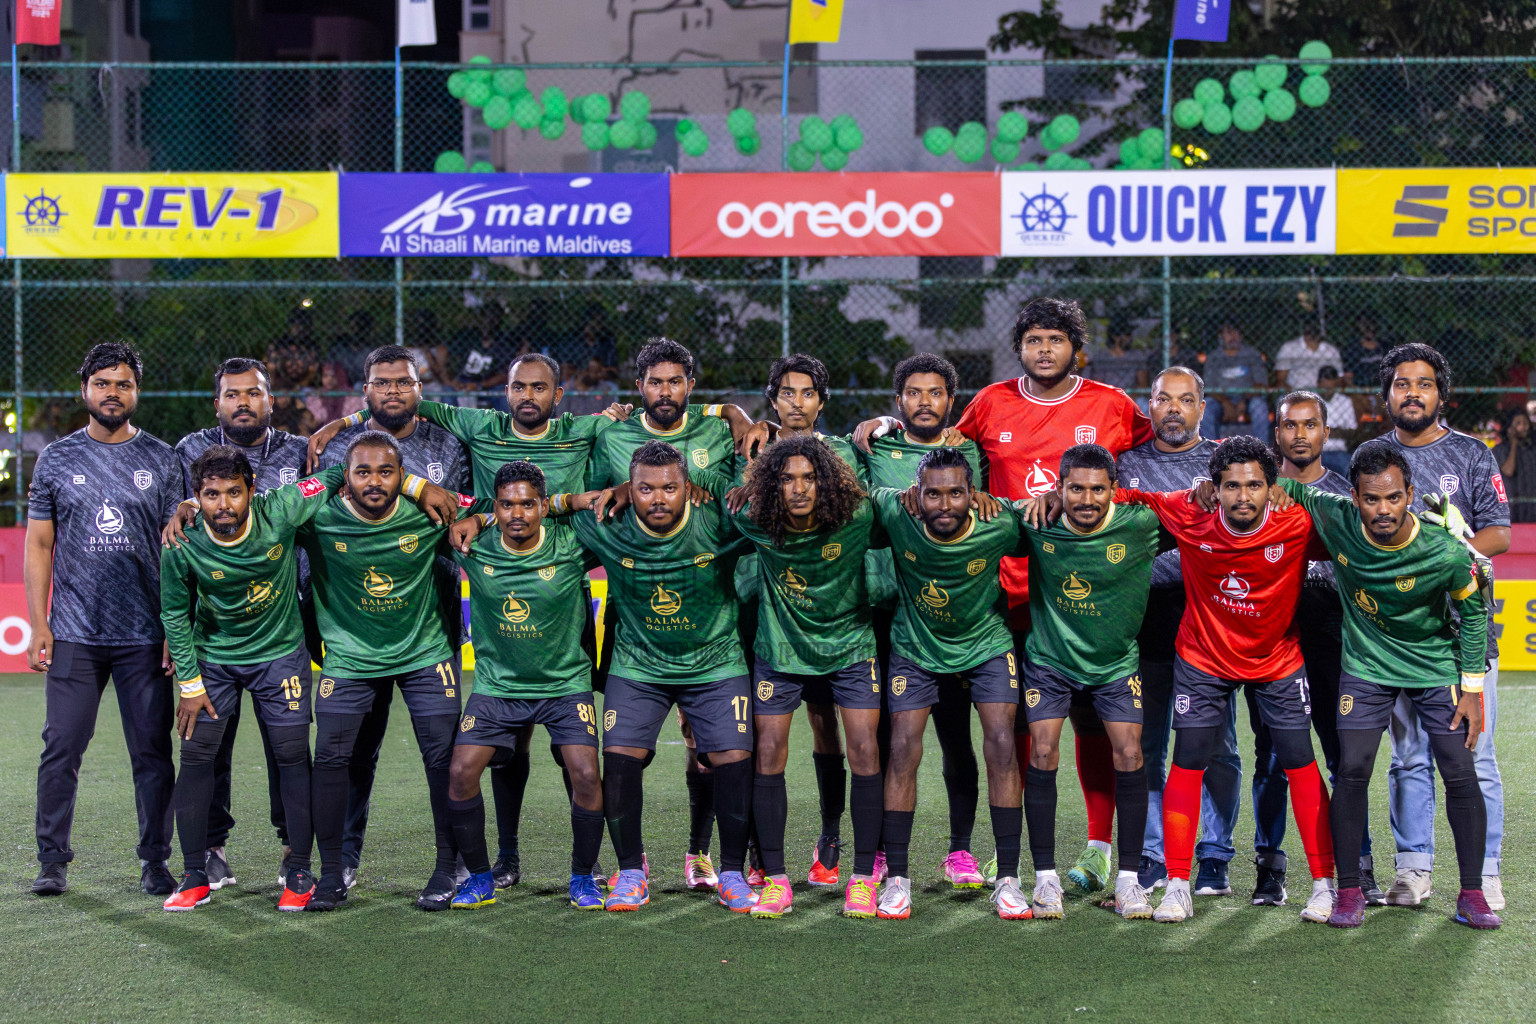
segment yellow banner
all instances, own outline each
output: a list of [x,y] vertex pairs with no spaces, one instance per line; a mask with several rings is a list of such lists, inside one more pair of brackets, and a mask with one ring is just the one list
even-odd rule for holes
[[1536,252],[1536,168],[1339,169],[1337,195],[1337,252],[1343,254],[1406,253],[1493,253]]
[[167,258],[336,257],[339,253],[338,187],[336,174],[239,174],[233,173],[93,174],[11,174],[5,179],[8,256],[62,258]]
[[840,34],[840,26],[843,10],[843,0],[791,0],[789,33],[788,38],[789,43],[838,43]]
[[1496,580],[1494,586],[1496,608],[1494,617],[1495,627],[1499,629],[1500,671],[1536,671],[1536,581],[1524,580]]
[[[606,578],[590,580],[590,589],[593,599],[597,602],[595,611],[596,621],[596,644],[599,651],[602,647],[604,630],[603,622],[606,599]],[[464,671],[469,672],[475,669],[475,655],[472,642],[464,645],[462,649],[462,666]],[[469,598],[469,589],[467,581],[461,581],[462,600],[467,604]]]

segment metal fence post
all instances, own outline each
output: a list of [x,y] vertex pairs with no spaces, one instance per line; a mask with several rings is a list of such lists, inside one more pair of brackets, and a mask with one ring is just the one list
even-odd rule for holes
[[[1164,255],[1161,260],[1162,295],[1163,367],[1171,366],[1172,358],[1171,327],[1171,257]],[[1173,58],[1173,43],[1170,39],[1167,69],[1165,73],[1165,92],[1162,113],[1163,147],[1162,162],[1164,170],[1171,168],[1171,97],[1170,93]]]
[[[403,171],[403,76],[400,49],[397,45],[395,52],[394,170],[397,174]],[[403,257],[398,255],[393,259],[395,339],[397,345],[404,346],[403,303]]]
[[[780,284],[781,288],[781,356],[787,357],[791,352],[790,327],[790,258],[785,256],[781,258]],[[781,103],[781,171],[791,170],[788,163],[789,133],[788,106],[790,74],[790,45],[786,41]]]
[[[13,405],[14,423],[12,435],[14,458],[14,498],[13,505],[18,525],[22,524],[26,491],[23,470],[23,438],[24,426],[23,339],[22,268],[20,260],[13,258]],[[21,133],[19,119],[19,65],[16,47],[13,40],[11,73],[13,108],[12,139],[12,173],[21,171]]]

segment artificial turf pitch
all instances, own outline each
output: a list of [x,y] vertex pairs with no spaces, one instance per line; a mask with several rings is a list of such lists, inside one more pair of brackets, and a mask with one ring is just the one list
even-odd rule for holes
[[[1196,897],[1196,918],[1178,927],[1120,920],[1088,899],[1070,897],[1063,922],[1000,922],[984,894],[952,895],[938,882],[937,867],[947,848],[947,820],[935,742],[923,764],[912,860],[919,889],[908,921],[854,921],[839,917],[842,893],[802,884],[819,824],[808,736],[802,717],[791,734],[789,864],[797,883],[794,912],[779,921],[754,921],[680,888],[687,819],[681,749],[670,727],[647,775],[646,836],[652,869],[652,903],[636,914],[578,913],[565,900],[570,842],[565,794],[539,733],[521,839],[523,881],[490,907],[425,914],[412,903],[432,864],[431,832],[421,765],[403,706],[397,701],[379,772],[360,882],[347,906],[330,915],[276,913],[278,848],[268,825],[264,767],[254,722],[241,729],[234,771],[237,829],[228,853],[239,882],[193,913],[169,915],[139,890],[131,780],[114,698],[108,692],[82,771],[67,895],[43,900],[26,891],[36,869],[32,810],[43,707],[40,676],[0,676],[0,1022],[331,1022],[432,1021],[1007,1020],[1154,1022],[1305,1021],[1406,1022],[1529,1020],[1536,1016],[1536,861],[1531,854],[1536,676],[1508,674],[1502,679],[1499,747],[1506,794],[1505,887],[1510,904],[1502,931],[1480,934],[1454,924],[1454,858],[1442,811],[1436,893],[1421,910],[1374,909],[1357,932],[1300,923],[1307,885],[1299,843],[1290,829],[1292,906],[1249,907],[1254,868],[1242,852],[1232,866],[1233,897]],[[1063,873],[1082,846],[1085,826],[1067,741],[1060,780],[1059,851]],[[1385,815],[1385,745],[1372,786],[1372,826],[1380,850],[1391,849]],[[992,852],[983,785],[974,849],[982,860]],[[1245,806],[1235,845],[1251,850],[1252,821]],[[1390,882],[1390,856],[1377,873]]]

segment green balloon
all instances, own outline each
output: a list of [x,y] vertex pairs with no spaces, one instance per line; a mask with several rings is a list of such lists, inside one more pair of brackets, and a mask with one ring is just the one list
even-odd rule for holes
[[1204,112],[1204,108],[1199,101],[1192,99],[1184,99],[1175,104],[1172,113],[1173,121],[1181,129],[1191,129],[1200,124]]
[[962,124],[956,133],[956,138],[968,136],[976,136],[985,139],[986,135],[986,130],[985,125],[980,122],[974,121],[969,121]]
[[1258,97],[1262,91],[1252,71],[1244,69],[1234,73],[1229,80],[1229,89],[1234,101],[1250,97]]
[[991,142],[991,153],[994,160],[1001,164],[1008,165],[1018,161],[1021,146],[1019,141],[1006,139],[1000,135]]
[[1140,158],[1140,146],[1138,137],[1132,136],[1120,141],[1118,152],[1120,161],[1127,165],[1132,164]]
[[[482,67],[474,67],[469,69],[467,73],[471,81],[490,83],[492,76],[492,72]],[[472,65],[484,65],[490,63],[490,58],[482,55],[471,58],[468,63]]]
[[830,148],[820,154],[821,161],[825,170],[832,172],[841,171],[847,166],[848,155],[840,149]]
[[703,130],[696,128],[681,141],[681,146],[685,154],[692,157],[699,157],[706,153],[709,147],[709,138]]
[[1161,128],[1145,128],[1138,136],[1138,151],[1142,159],[1150,161],[1156,166],[1161,166],[1165,145],[1165,141]]
[[540,133],[545,139],[554,140],[561,138],[565,130],[566,121],[563,116],[546,116],[539,124]]
[[441,173],[460,173],[465,171],[467,166],[465,158],[461,153],[454,151],[444,151],[437,156],[434,163],[434,171]]
[[833,118],[829,123],[829,127],[831,127],[835,133],[843,128],[847,127],[856,126],[856,121],[852,116],[847,114],[842,114]]
[[1277,89],[1283,86],[1289,73],[1285,64],[1281,62],[1279,58],[1273,55],[1268,55],[1264,62],[1256,66],[1254,70],[1254,76],[1260,88],[1266,91]]
[[932,126],[925,131],[923,137],[923,143],[926,150],[934,156],[942,156],[950,152],[955,142],[955,135],[948,129],[941,126]]
[[1072,158],[1064,152],[1059,150],[1050,154],[1043,163],[1046,170],[1065,170],[1070,166]]
[[[1320,40],[1312,40],[1302,46],[1299,52],[1300,57],[1308,61],[1328,60],[1332,58],[1331,48],[1324,42]],[[1310,63],[1302,65],[1302,70],[1305,75],[1314,76],[1326,74],[1329,66],[1325,64]]]
[[801,123],[799,129],[800,140],[813,152],[820,153],[834,146],[834,139],[832,130],[822,119],[813,115],[804,119]]
[[466,63],[473,64],[491,64],[491,57],[484,55],[477,55],[470,58]]
[[512,119],[524,130],[535,128],[543,118],[544,113],[539,104],[531,95],[525,94],[512,105],[511,112]]
[[788,166],[793,170],[799,172],[809,171],[814,167],[816,160],[816,154],[812,152],[801,142],[795,142],[789,148],[787,156]]
[[493,90],[498,95],[509,97],[525,88],[526,76],[522,69],[503,69],[495,72],[492,77],[491,82]]
[[1017,111],[1009,111],[1002,114],[998,119],[996,127],[996,137],[1005,141],[1018,143],[1027,137],[1029,129],[1028,121],[1025,116]]
[[1037,171],[1041,170],[1041,166],[1037,162],[1029,161],[1015,167],[1014,170],[1021,171]]
[[1294,114],[1296,109],[1296,98],[1289,90],[1282,88],[1277,88],[1266,93],[1263,102],[1265,115],[1268,119],[1278,122],[1288,121]]
[[1232,110],[1232,123],[1241,131],[1250,132],[1258,130],[1263,124],[1265,119],[1263,102],[1255,97],[1245,97],[1234,104]]
[[601,121],[588,121],[583,125],[582,134],[583,145],[589,150],[598,151],[606,148],[610,141],[610,131],[608,125]]
[[1202,125],[1206,131],[1213,134],[1223,134],[1232,126],[1232,110],[1223,103],[1205,105]]
[[1069,114],[1062,114],[1052,119],[1049,126],[1052,133],[1064,146],[1076,141],[1080,135],[1081,125],[1077,118]]
[[585,98],[583,102],[585,121],[590,122],[605,121],[612,115],[612,106],[609,97],[603,93],[594,93]]
[[483,119],[488,127],[494,130],[500,130],[506,128],[513,120],[513,106],[505,96],[493,96],[485,105],[482,110]]
[[1052,152],[1060,149],[1063,143],[1056,135],[1052,128],[1049,124],[1042,129],[1039,135],[1039,140],[1041,147],[1048,152]]
[[972,133],[957,136],[954,146],[954,154],[962,163],[971,164],[980,161],[987,151],[987,141],[984,135],[979,136]]
[[447,90],[453,98],[458,99],[463,98],[471,82],[468,72],[460,70],[450,74],[446,82]]
[[574,123],[580,124],[584,124],[587,119],[585,113],[585,96],[578,96],[571,99],[568,106],[568,112],[571,119]]
[[540,98],[546,117],[557,117],[562,118],[566,115],[568,108],[566,95],[559,86],[549,86],[543,90]]
[[1310,107],[1320,107],[1327,103],[1330,97],[1331,89],[1326,78],[1320,75],[1306,77],[1301,83],[1298,92],[1299,97],[1302,103]]
[[620,114],[625,121],[637,122],[645,120],[651,112],[651,101],[645,93],[636,91],[624,94],[620,102]]
[[696,129],[697,125],[692,120],[684,118],[679,120],[675,126],[675,136],[679,141]]
[[638,126],[639,132],[639,140],[636,145],[636,150],[648,151],[654,149],[658,138],[658,132],[654,125],[647,121],[642,123]]
[[639,133],[638,128],[632,121],[622,120],[611,126],[609,133],[609,142],[615,149],[633,149],[639,141]]
[[493,94],[489,81],[471,81],[463,98],[465,103],[477,108],[483,107],[491,98]]
[[848,123],[839,126],[834,129],[834,143],[837,149],[847,154],[854,152],[861,148],[864,142],[864,137],[860,128],[850,118]]
[[1221,82],[1213,78],[1205,78],[1198,82],[1194,89],[1193,96],[1202,106],[1206,106],[1224,101],[1226,93]]
[[744,156],[754,156],[761,150],[761,138],[755,131],[750,134],[737,135],[734,140],[737,151]]
[[726,126],[729,133],[735,137],[739,137],[754,134],[756,130],[755,116],[751,110],[738,107],[728,114],[726,120]]
[[1086,158],[1073,158],[1072,169],[1077,170],[1093,170],[1092,162]]
[[473,165],[469,167],[469,172],[474,173],[494,173],[495,169],[494,165],[488,161],[476,161]]

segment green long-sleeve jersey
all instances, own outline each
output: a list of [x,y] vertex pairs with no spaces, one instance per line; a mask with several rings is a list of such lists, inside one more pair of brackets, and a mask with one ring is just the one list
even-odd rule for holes
[[[1427,527],[1414,516],[1410,539],[1399,545],[1383,547],[1369,538],[1354,501],[1282,477],[1278,482],[1311,516],[1315,530],[1330,555],[1343,613],[1343,668],[1354,676],[1390,687],[1421,688],[1457,683],[1458,672],[1480,677],[1486,672],[1486,607],[1473,574],[1473,557],[1463,544],[1442,529]],[[1459,637],[1453,622],[1447,596],[1457,604],[1462,619]]]
[[328,493],[344,482],[344,467],[337,466],[298,482],[251,495],[247,522],[238,535],[229,541],[219,540],[199,515],[179,545],[161,549],[161,618],[179,683],[191,684],[201,680],[200,661],[213,661],[234,665],[260,664],[290,653],[303,643],[303,628],[297,601],[297,560],[294,552],[296,531],[325,507]]
[[1021,535],[1028,548],[1029,595],[1031,627],[1024,647],[1028,658],[1086,686],[1104,685],[1137,673],[1139,654],[1137,640],[1150,590],[1152,563],[1159,550],[1159,521],[1153,509],[1133,505],[1111,504],[1102,523],[1091,532],[1079,531],[1064,514],[1055,524],[1037,531],[1021,523]]
[[495,474],[504,463],[517,460],[531,461],[544,472],[548,493],[583,492],[588,489],[588,471],[594,447],[600,435],[615,424],[607,416],[563,414],[551,417],[543,431],[535,435],[521,434],[510,414],[486,409],[455,407],[424,399],[417,408],[420,416],[448,430],[464,444],[469,453],[474,493],[483,496],[493,495]]

